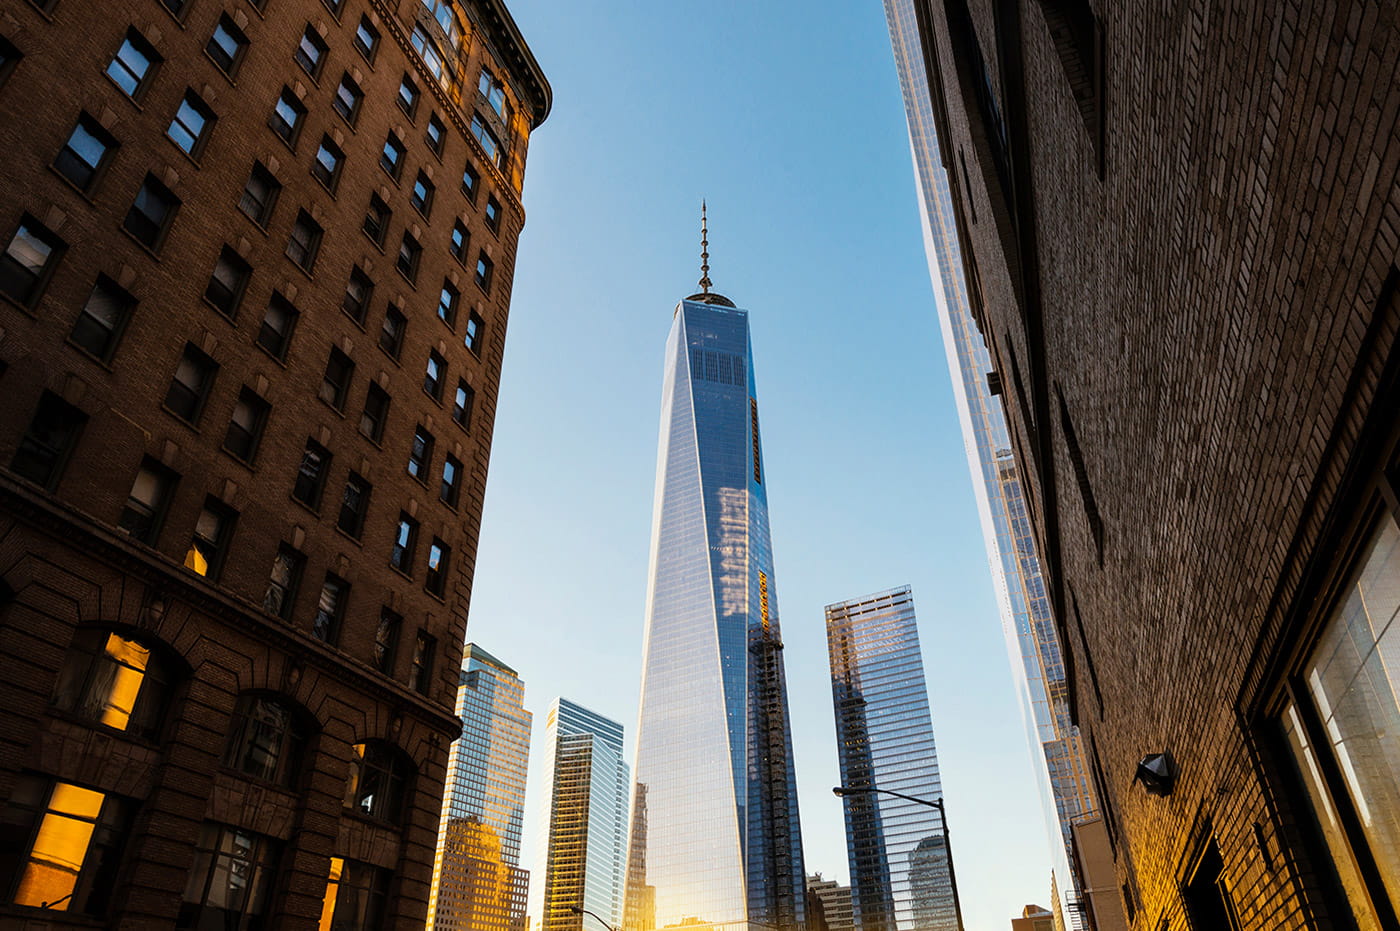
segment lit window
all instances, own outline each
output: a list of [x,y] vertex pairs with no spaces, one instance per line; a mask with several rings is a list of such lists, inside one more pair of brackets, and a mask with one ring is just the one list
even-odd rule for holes
[[317,607],[312,624],[312,633],[318,639],[333,645],[337,644],[350,583],[328,572],[317,600]]
[[440,82],[444,79],[446,68],[443,56],[437,45],[421,25],[416,25],[412,34],[411,42],[429,72]]
[[222,15],[206,47],[206,51],[220,69],[231,77],[235,75],[244,53],[249,43],[247,37],[227,15]]
[[429,690],[435,657],[436,639],[420,629],[417,634],[410,677],[410,687],[423,694],[427,694]]
[[87,628],[79,631],[65,657],[51,697],[51,704],[62,711],[142,739],[155,739],[159,734],[172,687],[171,672],[160,656],[138,641],[111,631]]
[[263,603],[264,610],[284,619],[290,617],[294,608],[295,597],[305,563],[305,556],[283,543],[279,549],[274,561]]
[[108,158],[117,147],[118,143],[96,120],[84,112],[80,117],[71,135],[54,161],[54,168],[77,187],[86,192],[92,189]]
[[420,243],[410,232],[405,231],[402,238],[400,247],[396,261],[396,268],[411,282],[415,282],[422,250]]
[[199,419],[218,370],[218,365],[208,356],[191,344],[187,344],[172,379],[164,401],[165,407],[177,416],[193,424]]
[[342,308],[346,314],[358,323],[363,324],[374,291],[374,283],[363,271],[359,265],[355,265],[352,270],[342,302]]
[[305,504],[314,510],[318,507],[330,465],[331,455],[323,446],[313,440],[308,439],[294,483],[292,494],[293,498]]
[[427,572],[425,578],[425,590],[438,597],[443,597],[445,590],[450,557],[450,548],[438,538],[434,538],[429,549]]
[[290,145],[295,142],[306,114],[306,109],[291,90],[284,87],[276,103],[268,125],[277,135]]
[[446,455],[444,461],[441,478],[440,499],[451,507],[456,508],[460,493],[462,464],[457,458],[451,455]]
[[466,226],[459,220],[454,223],[449,246],[449,253],[459,262],[464,262],[470,241],[469,233]]
[[504,86],[488,69],[483,68],[479,77],[478,90],[482,97],[496,114],[508,122],[507,111],[507,104]]
[[386,139],[380,158],[380,166],[389,176],[397,181],[400,174],[405,153],[405,147],[395,134],[391,132]]
[[134,99],[138,98],[147,86],[160,59],[152,48],[136,30],[129,30],[123,43],[107,69],[106,73],[126,94]]
[[354,363],[345,353],[333,347],[330,352],[319,391],[320,398],[338,411],[342,409],[348,392],[354,369]]
[[126,503],[118,520],[118,525],[136,541],[153,546],[159,533],[169,501],[178,478],[173,472],[148,457],[143,462],[135,478]]
[[239,202],[239,209],[260,226],[266,226],[281,187],[272,174],[260,162],[256,161]]
[[379,33],[366,17],[362,17],[357,27],[353,41],[353,45],[366,60],[372,63],[374,59],[379,39]]
[[326,43],[309,24],[303,34],[294,55],[295,60],[311,78],[317,77],[324,60],[327,49]]
[[45,391],[20,442],[10,467],[12,472],[50,491],[55,487],[71,452],[88,420],[87,415],[55,394]]
[[232,249],[226,245],[222,249],[204,293],[205,300],[226,316],[232,317],[240,303],[251,274],[251,267]]
[[501,208],[499,203],[495,197],[492,196],[488,198],[484,214],[486,225],[494,232],[499,230],[501,215]]
[[360,539],[371,492],[371,485],[361,476],[354,472],[350,472],[343,492],[341,506],[337,521],[338,529],[355,539]]
[[367,929],[380,927],[385,910],[392,873],[388,870],[354,860],[347,860],[340,857],[331,857],[327,884],[323,900],[320,927],[338,929]]
[[239,698],[224,756],[224,764],[254,778],[293,788],[297,781],[309,734],[302,716],[294,706],[275,697],[246,693]]
[[25,215],[0,260],[0,291],[21,304],[33,307],[67,246],[62,240],[32,217]]
[[205,103],[192,91],[187,91],[177,112],[168,129],[168,137],[189,156],[197,157],[205,144],[212,129],[215,118]]
[[471,132],[481,145],[489,160],[498,167],[502,167],[503,157],[503,150],[500,142],[493,130],[487,126],[479,114],[474,114],[471,123]]
[[284,359],[299,313],[295,307],[278,293],[274,292],[260,327],[256,343],[278,360]]
[[299,214],[290,234],[285,253],[293,262],[309,273],[312,269],[318,252],[322,234],[322,227],[303,209]]
[[464,338],[464,345],[473,352],[479,355],[484,342],[484,332],[485,326],[484,321],[477,313],[472,313],[468,320]]
[[98,916],[106,911],[116,879],[134,805],[120,797],[26,773],[18,777],[5,814],[6,827],[14,831],[12,847],[6,852],[15,858],[16,880],[12,902],[19,906]]
[[389,207],[377,194],[373,194],[362,226],[363,232],[378,246],[382,247],[389,223],[392,215]]
[[418,523],[407,514],[401,512],[391,550],[390,565],[394,568],[407,574],[411,574],[417,535]]
[[461,187],[462,192],[470,201],[474,201],[479,184],[479,174],[473,166],[468,164],[464,170]]
[[408,467],[408,473],[421,481],[426,481],[428,475],[434,443],[434,436],[422,427],[418,426],[414,434]]
[[278,843],[273,839],[235,827],[205,822],[202,827],[193,867],[190,871],[176,928],[256,929],[263,927],[272,885],[277,876]]
[[333,141],[329,136],[324,135],[312,165],[312,174],[331,191],[335,189],[344,159],[344,153]]
[[110,360],[118,340],[136,300],[104,275],[99,275],[96,283],[75,322],[70,338],[76,344],[95,357],[105,362]]
[[379,342],[380,348],[394,359],[398,359],[402,348],[407,322],[405,315],[396,307],[391,305],[387,309],[380,333]]
[[450,282],[445,280],[442,287],[436,315],[451,327],[455,322],[459,298],[459,292]]
[[402,621],[401,617],[387,608],[382,608],[377,628],[372,660],[375,668],[384,675],[392,675]]
[[417,86],[406,73],[402,78],[397,97],[398,105],[410,118],[414,117],[420,96]]
[[363,99],[363,92],[347,72],[342,78],[332,102],[333,109],[348,123],[353,127],[357,119],[359,110]]
[[413,207],[426,218],[429,215],[435,190],[434,186],[423,172],[419,172],[414,182],[410,196],[410,202]]
[[224,448],[238,458],[246,462],[251,462],[257,450],[271,406],[264,400],[245,386],[241,391],[231,417],[223,444]]
[[401,821],[413,774],[412,766],[397,748],[378,742],[354,745],[347,785],[346,806],[366,816],[394,823]]
[[446,375],[446,361],[435,351],[430,351],[427,363],[423,385],[423,391],[436,400],[440,400]]
[[442,155],[446,134],[446,129],[444,124],[437,114],[432,114],[427,123],[425,139],[429,147],[435,154]]
[[494,265],[485,252],[481,251],[478,257],[475,278],[477,285],[484,291],[489,293],[492,282]]
[[184,566],[197,574],[213,580],[217,579],[228,545],[236,518],[236,514],[215,498],[208,497],[198,517],[190,545],[185,557]]
[[468,383],[460,379],[456,388],[452,417],[454,421],[464,428],[469,428],[474,398],[474,391]]
[[148,174],[123,222],[124,229],[141,243],[152,249],[158,249],[173,222],[181,202],[169,189],[152,175]]
[[376,443],[382,439],[391,401],[389,394],[377,384],[371,383],[368,388],[360,422],[360,431]]

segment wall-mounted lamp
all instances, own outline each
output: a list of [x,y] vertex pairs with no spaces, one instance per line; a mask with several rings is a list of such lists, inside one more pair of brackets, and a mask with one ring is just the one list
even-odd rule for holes
[[1134,779],[1142,784],[1149,793],[1161,796],[1169,796],[1173,790],[1177,775],[1176,768],[1169,753],[1163,752],[1145,757],[1138,763]]

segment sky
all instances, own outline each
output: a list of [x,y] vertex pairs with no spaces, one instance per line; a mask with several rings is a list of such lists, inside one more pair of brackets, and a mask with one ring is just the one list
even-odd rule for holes
[[468,637],[519,671],[535,721],[522,865],[533,870],[541,820],[544,711],[559,694],[624,723],[630,759],[635,735],[665,339],[677,300],[698,289],[700,200],[709,200],[711,273],[716,289],[750,312],[775,560],[774,587],[782,627],[807,871],[848,881],[834,727],[822,607],[907,583],[913,586],[963,914],[968,931],[1003,931],[1026,903],[1049,903],[1050,849],[982,540],[925,258],[906,125],[882,5],[876,1],[507,0],[512,13],[554,88],[554,111],[531,138],[523,196],[528,219],[520,241]]

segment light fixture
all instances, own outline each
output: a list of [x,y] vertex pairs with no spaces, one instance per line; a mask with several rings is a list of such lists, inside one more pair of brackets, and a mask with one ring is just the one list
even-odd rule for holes
[[1142,783],[1149,793],[1161,796],[1169,796],[1173,790],[1177,775],[1174,763],[1169,753],[1163,752],[1144,757],[1137,765],[1134,780]]

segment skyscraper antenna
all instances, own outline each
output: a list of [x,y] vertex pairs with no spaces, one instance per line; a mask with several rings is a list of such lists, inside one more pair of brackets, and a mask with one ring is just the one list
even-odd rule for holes
[[699,283],[703,294],[708,294],[712,284],[708,274],[709,269],[708,260],[708,255],[706,202],[702,197],[702,262],[701,266],[702,274]]

